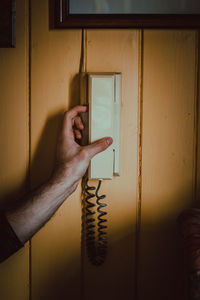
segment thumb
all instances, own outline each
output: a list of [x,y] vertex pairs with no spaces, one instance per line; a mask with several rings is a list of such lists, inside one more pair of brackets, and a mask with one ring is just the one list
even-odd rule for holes
[[89,157],[90,159],[97,154],[105,150],[113,143],[113,139],[110,137],[107,137],[100,139],[94,142],[87,146],[86,145],[86,149],[88,150]]

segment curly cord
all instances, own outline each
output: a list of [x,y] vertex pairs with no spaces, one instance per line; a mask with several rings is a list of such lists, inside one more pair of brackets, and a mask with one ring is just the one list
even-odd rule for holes
[[95,219],[91,216],[95,214],[95,212],[94,210],[90,210],[95,206],[95,204],[91,202],[92,198],[96,197],[94,196],[96,195],[90,192],[91,190],[95,190],[95,187],[91,187],[87,185],[86,190],[86,192],[87,196],[85,200],[87,204],[86,209],[86,225],[87,239],[86,239],[88,243],[92,243],[95,238],[95,230],[94,232],[95,225],[93,224],[95,221]]
[[[85,186],[85,192],[86,196],[85,200],[87,204],[85,209],[86,211],[86,246],[89,260],[93,264],[97,266],[101,265],[105,260],[107,252],[107,231],[106,233],[107,225],[104,224],[108,221],[104,216],[107,215],[107,212],[103,211],[103,208],[107,206],[107,204],[101,201],[107,196],[103,195],[99,195],[99,190],[101,186],[101,180],[99,180],[96,190],[95,194],[91,192],[96,188],[88,185],[88,178]],[[95,223],[94,225],[95,220],[94,216],[95,212],[92,208],[96,205],[91,201],[96,198],[98,217],[97,216],[98,222],[97,224],[98,228],[98,232],[97,241],[95,238]]]

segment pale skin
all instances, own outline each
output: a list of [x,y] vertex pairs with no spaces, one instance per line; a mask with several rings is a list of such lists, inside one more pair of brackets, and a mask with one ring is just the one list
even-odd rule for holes
[[80,115],[81,113],[85,113],[87,109],[85,106],[77,106],[65,113],[63,120],[62,127],[58,138],[55,168],[49,180],[44,184],[26,196],[18,207],[6,212],[6,217],[19,239],[23,244],[33,236],[52,216],[60,206],[76,189],[80,180],[86,172],[92,157],[108,148],[112,143],[113,141],[111,137],[105,137],[89,145],[81,146],[76,142],[76,139],[81,140],[82,138],[82,131],[84,128]]

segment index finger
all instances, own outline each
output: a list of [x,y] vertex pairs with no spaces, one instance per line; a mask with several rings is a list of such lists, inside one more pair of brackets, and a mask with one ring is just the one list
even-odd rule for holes
[[69,119],[73,119],[75,117],[80,113],[86,112],[87,108],[86,106],[75,106],[75,107],[71,109],[66,113],[66,117]]
[[64,116],[62,130],[63,134],[71,137],[72,138],[74,137],[73,130],[73,119],[80,113],[86,112],[87,108],[86,106],[75,106],[75,107],[66,112]]

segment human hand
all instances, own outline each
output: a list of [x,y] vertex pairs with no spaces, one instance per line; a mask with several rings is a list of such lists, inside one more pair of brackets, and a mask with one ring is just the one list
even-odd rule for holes
[[109,147],[112,143],[112,138],[109,137],[103,138],[89,145],[81,146],[75,140],[81,140],[84,127],[79,114],[86,112],[87,108],[84,106],[77,106],[65,113],[62,126],[58,140],[57,146],[56,161],[54,172],[49,180],[45,183],[25,196],[19,207],[18,207],[6,212],[6,217],[21,242],[24,243],[34,235],[50,218],[71,193],[76,189],[79,180],[85,173],[88,167],[90,160],[93,156]]
[[87,111],[87,106],[77,106],[65,113],[64,117],[61,131],[58,139],[55,170],[54,173],[54,177],[57,181],[61,182],[66,185],[66,188],[70,187],[73,192],[76,188],[81,177],[83,177],[89,165],[90,161],[96,154],[105,150],[111,145],[113,141],[111,137],[106,137],[99,140],[89,145],[83,146],[79,145],[76,140],[82,140],[82,132],[84,128],[81,118],[79,114]]

